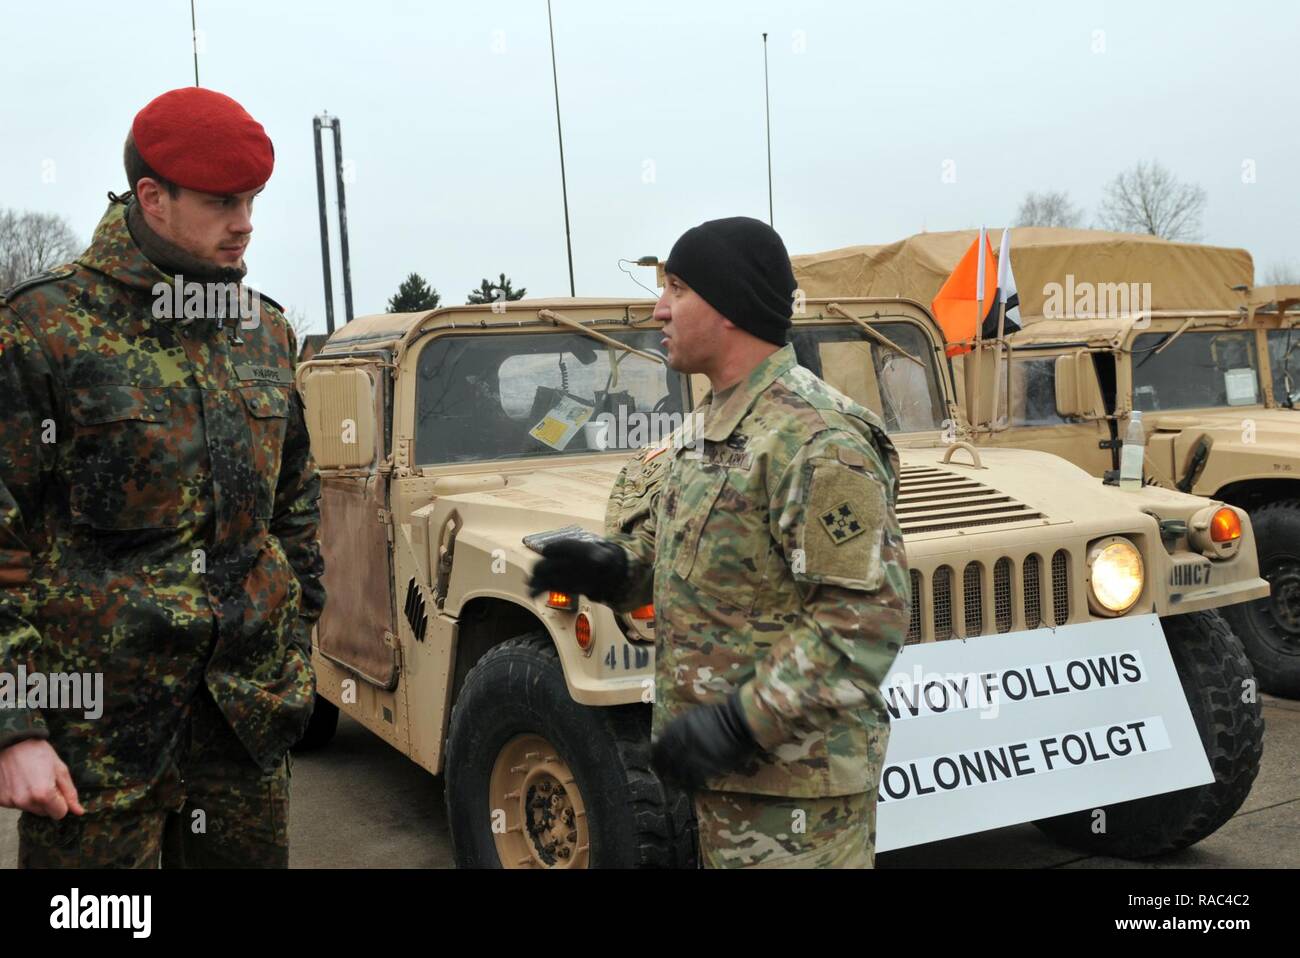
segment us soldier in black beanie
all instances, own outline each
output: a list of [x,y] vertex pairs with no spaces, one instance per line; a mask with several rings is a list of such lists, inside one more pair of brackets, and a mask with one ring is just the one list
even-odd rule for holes
[[652,759],[661,778],[694,791],[702,864],[711,867],[870,867],[874,864],[875,802],[890,727],[879,689],[905,638],[911,589],[896,514],[898,458],[878,418],[798,365],[788,339],[796,284],[783,241],[770,227],[754,219],[739,217],[707,222],[684,233],[665,263],[666,287],[655,309],[672,369],[709,376],[702,450],[689,453],[675,436],[631,461],[614,489],[604,541],[563,540],[546,547],[529,586],[581,593],[624,612],[654,599],[657,656]]

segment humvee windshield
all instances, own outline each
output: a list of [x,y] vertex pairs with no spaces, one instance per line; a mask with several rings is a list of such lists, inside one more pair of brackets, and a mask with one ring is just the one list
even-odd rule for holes
[[[1292,407],[1300,402],[1300,332],[1293,329],[1271,330],[1267,334],[1273,379],[1274,397],[1279,404]],[[1289,377],[1289,389],[1287,382]]]
[[[418,362],[416,444],[417,463],[430,464],[554,456],[639,447],[670,434],[689,407],[687,379],[663,365],[600,343],[575,332],[450,335],[438,338],[425,347]],[[660,355],[658,330],[615,331],[607,334],[642,351]]]
[[1170,337],[1172,333],[1149,333],[1138,336],[1134,342],[1132,358],[1133,403],[1136,410],[1153,411],[1257,405],[1263,401],[1259,383],[1255,333],[1251,331],[1237,332],[1206,332],[1185,332],[1157,355],[1155,349]]
[[872,327],[920,361],[919,365],[871,341],[857,327],[842,325],[796,328],[791,338],[799,363],[859,403],[879,415],[890,433],[920,432],[940,429],[945,415],[943,398],[930,341],[913,322],[872,320]]

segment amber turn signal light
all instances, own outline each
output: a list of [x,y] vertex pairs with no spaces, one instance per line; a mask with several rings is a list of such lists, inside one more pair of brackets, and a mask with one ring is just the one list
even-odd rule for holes
[[637,608],[630,613],[632,619],[642,621],[654,619],[654,609],[652,604],[648,604]]
[[566,593],[555,591],[550,591],[546,603],[549,607],[562,610],[572,610],[574,607],[573,597]]
[[1225,507],[1218,510],[1214,515],[1211,521],[1211,541],[1218,543],[1234,541],[1240,539],[1242,535],[1242,531],[1240,519],[1235,510]]

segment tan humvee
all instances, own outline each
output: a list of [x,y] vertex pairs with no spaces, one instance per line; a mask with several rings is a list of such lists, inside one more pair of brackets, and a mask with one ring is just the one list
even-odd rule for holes
[[1140,410],[1146,435],[1146,481],[1222,500],[1250,511],[1258,541],[1261,572],[1272,585],[1271,596],[1224,611],[1244,645],[1264,691],[1300,698],[1300,414],[1295,409],[1300,387],[1300,287],[1271,287],[1254,291],[1239,310],[1163,311],[1098,320],[1036,321],[1011,337],[1011,411],[1009,428],[996,434],[996,441],[1057,452],[1097,476],[1115,468],[1131,412]]
[[[1116,468],[1132,410],[1141,410],[1146,437],[1146,481],[1221,500],[1250,511],[1258,541],[1261,572],[1272,585],[1271,595],[1224,611],[1244,646],[1263,690],[1300,699],[1300,414],[1300,286],[1250,288],[1254,267],[1248,251],[1102,231],[1025,228],[1011,232],[1024,329],[1009,336],[1010,374],[990,381],[991,355],[984,371],[985,389],[978,413],[966,388],[957,389],[965,417],[978,421],[978,443],[1030,448],[1059,455],[1099,477]],[[793,257],[800,286],[811,295],[887,293],[928,302],[974,238],[975,231],[919,235],[885,246],[856,247]],[[1002,386],[996,420],[990,402],[999,382]],[[960,380],[969,361],[957,359],[952,368]]]
[[[635,448],[663,438],[682,421],[708,385],[665,368],[651,301],[553,299],[362,317],[337,332],[297,373],[322,479],[323,538],[329,599],[313,643],[320,699],[306,745],[327,742],[341,709],[432,773],[443,774],[451,834],[458,864],[514,867],[681,866],[693,862],[690,801],[661,785],[648,767],[648,734],[654,657],[652,609],[621,616],[580,596],[528,595],[524,584],[536,557],[523,538],[570,525],[601,534],[611,484]],[[964,440],[937,326],[923,307],[895,301],[808,302],[793,331],[799,361],[882,414],[902,453],[900,510],[915,594],[908,643],[992,634],[1155,611],[1160,615],[1218,780],[1209,786],[1118,805],[1107,836],[1093,836],[1085,812],[1039,823],[1064,841],[1140,856],[1192,843],[1213,831],[1241,805],[1258,768],[1262,729],[1258,704],[1214,693],[1250,679],[1249,665],[1214,608],[1263,596],[1249,519],[1233,508],[1242,536],[1207,556],[1197,531],[1222,505],[1160,488],[1122,494],[1055,455],[1012,449],[978,449]],[[1101,565],[1100,550],[1115,541],[1140,556],[1141,577]],[[1093,586],[1102,581],[1130,590],[1122,608],[1106,609]]]

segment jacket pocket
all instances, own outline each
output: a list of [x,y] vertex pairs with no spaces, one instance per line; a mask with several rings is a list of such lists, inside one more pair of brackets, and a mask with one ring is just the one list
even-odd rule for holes
[[682,531],[672,571],[696,588],[738,610],[748,611],[752,608],[765,575],[771,537],[768,531],[768,504],[760,482],[748,470],[693,462],[687,469],[696,470],[695,477],[682,482],[676,527]]
[[271,385],[248,385],[239,387],[249,426],[253,465],[256,473],[257,491],[257,516],[268,519],[272,517],[289,411],[290,396],[287,387]]
[[66,467],[72,520],[101,530],[116,531],[177,527],[180,523],[180,503],[178,438],[172,430],[172,397],[168,388],[103,385],[69,391],[69,411],[73,424],[73,435]]

